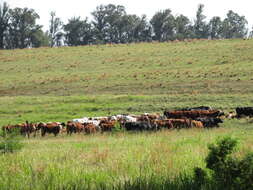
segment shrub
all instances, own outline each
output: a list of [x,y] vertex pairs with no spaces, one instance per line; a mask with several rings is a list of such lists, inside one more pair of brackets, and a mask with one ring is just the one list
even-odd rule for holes
[[3,153],[12,153],[19,150],[23,147],[23,144],[21,142],[21,136],[20,136],[18,131],[16,130],[13,131],[9,133],[5,131],[2,131],[0,135],[0,152]]
[[211,183],[216,185],[217,189],[232,190],[242,190],[253,189],[253,153],[248,154],[242,159],[237,158],[231,156],[237,144],[236,140],[229,137],[217,141],[216,146],[215,144],[209,145],[208,150],[209,148],[209,153],[206,159],[206,166],[210,171],[211,175],[211,179],[208,179],[204,170],[200,168],[195,168],[195,181],[201,185],[205,184],[209,184]]

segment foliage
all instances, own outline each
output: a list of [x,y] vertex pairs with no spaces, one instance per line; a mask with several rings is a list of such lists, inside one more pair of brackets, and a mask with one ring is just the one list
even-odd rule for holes
[[4,47],[4,39],[6,36],[7,28],[8,30],[10,16],[9,11],[9,7],[7,3],[5,2],[2,3],[4,4],[0,4],[0,49],[3,49]]
[[222,28],[223,33],[223,37],[226,38],[242,38],[246,36],[248,31],[247,30],[246,26],[248,22],[244,16],[241,16],[231,10],[227,13],[227,17],[224,19],[223,24],[223,30]]
[[87,22],[89,21],[87,19],[83,20],[80,20],[80,17],[76,18],[74,17],[70,19],[66,25],[64,25],[64,30],[66,33],[65,35],[66,39],[66,43],[70,46],[85,45],[90,44],[93,40],[93,30],[91,24]]
[[134,14],[128,14],[124,6],[112,4],[102,5],[97,6],[95,10],[91,13],[92,17],[92,22],[87,18],[83,20],[78,17],[72,17],[65,25],[58,16],[57,18],[55,12],[50,13],[49,31],[45,32],[42,31],[42,26],[35,24],[40,17],[33,9],[23,8],[18,8],[10,9],[5,1],[0,7],[0,48],[3,49],[35,47],[47,46],[49,42],[51,47],[64,45],[73,46],[92,44],[119,43],[146,42],[150,42],[153,40],[159,41],[182,40],[195,38],[200,39],[244,38],[248,35],[246,18],[232,11],[229,11],[226,18],[222,20],[218,17],[213,17],[209,22],[205,21],[206,17],[203,13],[204,5],[199,4],[194,22],[184,15],[173,15],[171,10],[167,9],[156,12],[150,20],[147,19],[146,15],[138,16]]
[[153,28],[154,34],[154,39],[160,41],[164,41],[171,40],[173,39],[174,31],[175,19],[173,15],[171,14],[171,10],[169,9],[165,9],[167,10],[160,11],[155,14],[152,18],[150,22]]
[[31,40],[33,34],[39,30],[43,27],[36,24],[36,20],[39,19],[39,15],[32,9],[24,8],[13,8],[15,9],[10,9],[10,27],[9,32],[12,38],[11,38],[9,42],[9,46],[13,48],[25,48],[31,46],[32,41]]
[[23,143],[21,143],[21,138],[18,130],[13,130],[10,132],[6,132],[8,131],[2,130],[0,136],[0,152],[3,153],[12,153],[16,151],[21,150],[23,147]]
[[198,7],[196,15],[196,19],[194,23],[194,30],[195,38],[199,38],[197,39],[204,38],[208,38],[209,34],[209,25],[204,21],[206,17],[203,13],[204,5],[202,4],[201,3]]
[[231,190],[236,189],[240,190],[252,189],[253,187],[252,183],[253,171],[253,153],[247,154],[244,158],[240,159],[236,157],[232,157],[232,153],[233,153],[236,146],[237,142],[236,140],[229,137],[227,137],[218,141],[216,145],[213,144],[209,145],[209,153],[206,159],[206,166],[211,172],[211,179],[206,177],[206,172],[199,168],[195,168],[196,181],[201,182],[200,185],[207,183],[213,183],[219,189]]
[[209,21],[210,33],[210,37],[213,39],[220,39],[222,36],[223,23],[220,17],[214,17]]

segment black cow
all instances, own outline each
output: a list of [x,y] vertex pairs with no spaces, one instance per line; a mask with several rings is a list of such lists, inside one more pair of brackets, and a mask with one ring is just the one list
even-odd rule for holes
[[238,118],[245,116],[253,117],[253,107],[237,107],[236,109],[236,113]]
[[219,118],[198,118],[195,120],[200,121],[203,123],[204,127],[210,128],[211,127],[219,127],[219,123],[223,123],[223,121]]
[[157,124],[155,124],[148,122],[127,122],[125,123],[124,123],[122,127],[123,127],[128,131],[132,131],[130,130],[137,131],[152,130],[158,130]]
[[178,109],[178,111],[198,111],[209,110],[213,110],[211,107],[207,106],[198,106],[200,107],[186,108]]

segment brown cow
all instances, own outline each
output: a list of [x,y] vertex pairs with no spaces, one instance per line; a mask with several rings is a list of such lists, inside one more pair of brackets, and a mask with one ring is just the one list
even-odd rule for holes
[[101,121],[99,125],[101,128],[101,132],[110,131],[112,131],[113,128],[115,128],[116,121]]
[[13,125],[11,125],[3,126],[2,129],[3,130],[7,132],[11,132],[16,131],[22,135],[27,136],[29,138],[30,138],[30,134],[34,132],[34,138],[36,135],[36,125],[28,122],[27,120],[26,123],[19,124]]
[[179,129],[184,128],[189,128],[194,127],[199,128],[203,128],[203,124],[202,122],[189,119],[168,119],[166,120],[160,120],[156,121],[156,122],[158,126],[158,127],[162,128],[166,128],[170,129],[177,128]]
[[204,126],[202,122],[200,121],[192,120],[191,123],[192,127],[200,128],[204,128]]
[[56,136],[58,135],[65,124],[64,123],[54,122],[50,122],[48,123],[39,123],[37,126],[39,130],[40,128],[41,132],[41,136],[45,136],[46,133],[50,133],[48,134],[52,133]]
[[156,120],[155,122],[157,125],[159,129],[165,128],[168,129],[172,129],[173,128],[173,124],[172,124],[171,120]]
[[94,124],[90,123],[84,123],[84,129],[85,133],[89,134],[94,133],[96,133],[96,126]]
[[68,121],[66,127],[67,125],[67,134],[70,135],[73,133],[79,133],[83,131],[84,131],[84,126],[83,124],[78,122]]

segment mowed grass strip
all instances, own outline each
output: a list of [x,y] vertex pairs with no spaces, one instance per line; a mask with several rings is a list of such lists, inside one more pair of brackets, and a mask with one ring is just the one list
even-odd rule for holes
[[0,96],[31,95],[86,95],[109,94],[153,94],[210,93],[214,94],[235,93],[253,93],[252,85],[253,55],[253,40],[199,40],[201,41],[185,42],[151,43],[146,43],[122,45],[108,45],[73,47],[47,48],[16,50],[0,50]]

